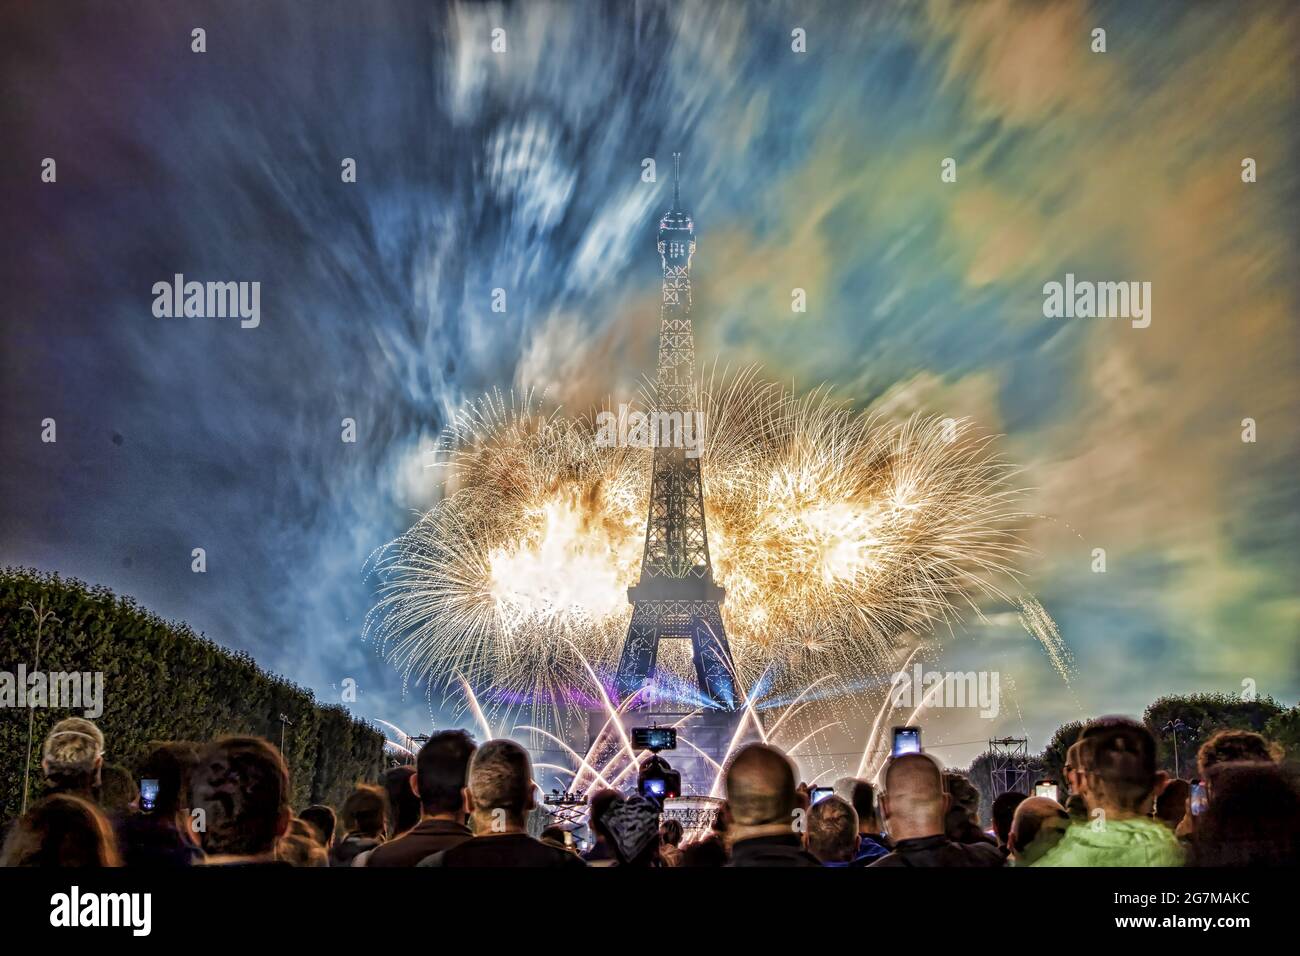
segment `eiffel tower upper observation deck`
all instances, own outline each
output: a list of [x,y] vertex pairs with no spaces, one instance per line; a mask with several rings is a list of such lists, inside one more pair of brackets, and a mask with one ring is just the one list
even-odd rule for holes
[[[692,644],[692,656],[703,705],[724,710],[736,709],[734,668],[720,613],[725,590],[714,582],[709,553],[699,458],[687,456],[683,448],[660,445],[654,448],[648,522],[639,582],[627,591],[635,608],[620,659],[616,682],[619,697],[625,699],[652,678],[661,639],[689,639]],[[658,245],[663,271],[658,361],[655,383],[655,412],[686,414],[700,409],[695,369],[690,270],[696,246],[693,221],[680,203],[679,154],[675,154],[673,205],[659,222]]]

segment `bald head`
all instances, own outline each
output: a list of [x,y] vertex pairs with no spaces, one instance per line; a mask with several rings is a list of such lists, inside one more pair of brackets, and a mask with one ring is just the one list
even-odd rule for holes
[[1017,806],[1010,831],[1009,848],[1013,856],[1020,863],[1032,862],[1054,847],[1069,824],[1069,818],[1062,806],[1057,801],[1044,797],[1029,797]]
[[761,744],[751,744],[741,749],[726,772],[727,801],[733,822],[740,826],[760,826],[778,823],[788,824],[797,805],[795,770],[790,761],[777,749]]
[[924,754],[907,754],[889,759],[884,774],[885,795],[882,799],[882,807],[890,833],[897,840],[934,835],[944,832],[944,817],[948,802],[941,769],[933,759]]

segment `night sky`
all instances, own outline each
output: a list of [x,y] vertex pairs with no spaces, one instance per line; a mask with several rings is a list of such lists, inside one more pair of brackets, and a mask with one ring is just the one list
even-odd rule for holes
[[[949,724],[951,742],[1026,731],[1035,750],[1061,721],[1107,712],[1136,712],[1164,692],[1240,691],[1245,678],[1289,705],[1300,695],[1300,541],[1297,241],[1300,201],[1296,129],[1300,19],[1292,3],[662,3],[468,5],[354,3],[5,3],[0,9],[0,206],[6,250],[0,261],[0,562],[58,571],[126,593],[335,701],[344,677],[359,681],[358,713],[426,732],[430,709],[360,637],[372,594],[364,563],[439,494],[425,457],[453,408],[491,388],[538,388],[569,409],[630,393],[654,360],[659,275],[654,226],[669,200],[672,151],[683,151],[683,197],[696,218],[695,317],[701,362],[756,363],[803,391],[825,382],[864,409],[973,416],[1020,466],[1033,513],[1023,582],[1056,619],[1079,667],[1067,688],[1006,606],[944,639],[936,668],[997,668],[1014,699],[997,720]],[[261,326],[242,330],[237,318],[155,318],[151,286],[179,272],[188,279],[261,282]],[[1152,323],[1043,317],[1043,283],[1078,278],[1152,282]],[[207,574],[190,572],[192,548],[207,549]],[[56,419],[58,443],[40,441],[42,419]],[[1257,160],[1258,182],[1242,183],[1242,158]],[[357,443],[339,441],[344,417],[357,421]],[[791,313],[794,287],[807,290],[808,312]],[[40,182],[43,158],[57,160],[57,182]],[[957,159],[957,182],[940,181],[943,158]],[[340,181],[344,157],[357,160],[357,183]],[[642,182],[643,159],[658,161],[658,183]],[[193,28],[206,29],[207,53],[191,52]],[[1107,52],[1090,51],[1094,28],[1107,30]],[[506,289],[507,312],[492,312],[492,289]],[[1107,573],[1093,573],[1093,548],[1106,549]],[[791,51],[794,28],[807,31],[807,53]],[[1245,417],[1256,421],[1257,441],[1240,440]],[[490,49],[496,27],[506,30],[506,53]]]

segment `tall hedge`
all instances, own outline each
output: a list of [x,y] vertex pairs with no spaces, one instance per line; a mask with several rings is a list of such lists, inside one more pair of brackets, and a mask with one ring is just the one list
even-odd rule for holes
[[[40,669],[45,672],[104,672],[103,713],[96,721],[106,737],[106,760],[134,770],[146,755],[150,740],[206,741],[225,734],[254,734],[280,745],[282,712],[294,722],[285,729],[285,755],[290,767],[295,809],[317,801],[338,806],[357,780],[376,781],[383,767],[383,734],[340,707],[319,705],[311,692],[258,668],[249,655],[226,650],[183,624],[170,623],[110,590],[24,568],[0,570],[0,670],[14,673],[20,663],[33,670],[37,620],[26,607],[54,612],[42,631]],[[0,820],[7,821],[19,811],[29,709],[0,707]],[[39,791],[40,744],[51,725],[66,716],[81,716],[81,709],[36,708],[29,800]]]

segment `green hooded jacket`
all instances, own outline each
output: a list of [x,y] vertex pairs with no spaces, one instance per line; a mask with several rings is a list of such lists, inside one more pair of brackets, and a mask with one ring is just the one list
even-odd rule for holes
[[1077,823],[1069,827],[1057,845],[1032,865],[1050,867],[1156,867],[1181,866],[1184,861],[1183,851],[1173,832],[1161,823],[1145,818],[1133,818],[1117,821],[1108,821],[1100,826],[1090,823]]

